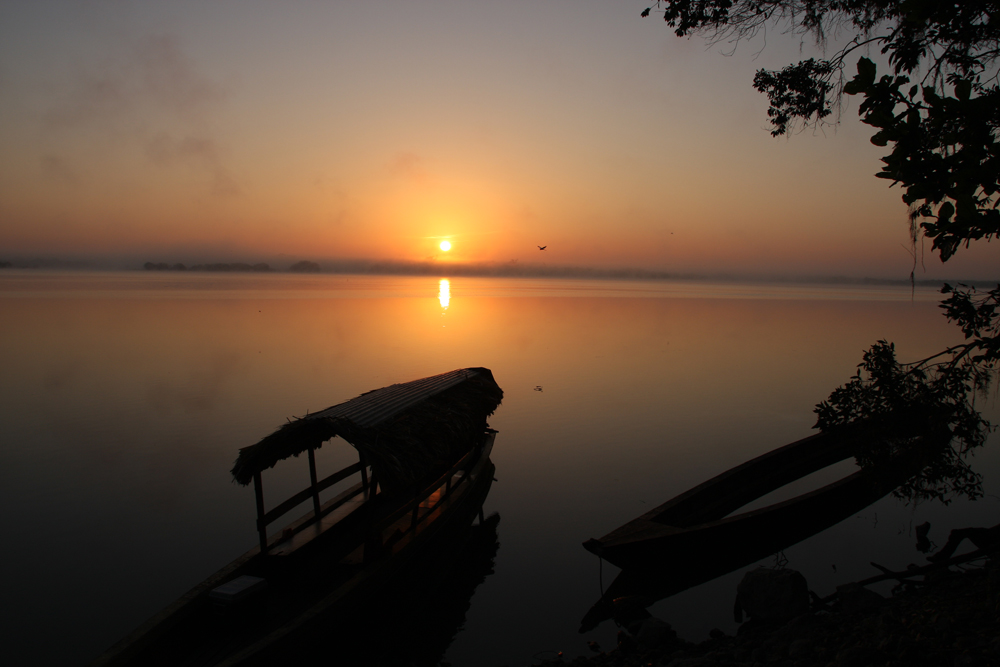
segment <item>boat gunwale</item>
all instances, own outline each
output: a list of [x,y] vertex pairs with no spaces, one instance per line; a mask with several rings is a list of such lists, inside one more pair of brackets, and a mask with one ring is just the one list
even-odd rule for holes
[[[602,542],[602,548],[614,548],[661,538],[670,539],[685,534],[693,534],[725,527],[730,524],[780,512],[794,505],[810,501],[822,496],[829,495],[847,486],[858,484],[864,481],[876,481],[875,474],[865,470],[859,470],[847,476],[818,488],[770,505],[745,512],[689,526],[674,526],[650,521],[645,523],[647,528],[659,527],[663,532],[659,535],[651,535],[647,537],[634,537]],[[606,560],[615,564],[606,554],[599,554]]]
[[[787,482],[772,487],[743,502],[734,509],[719,518],[686,525],[669,524],[655,518],[678,507],[680,502],[690,502],[702,495],[715,493],[717,485],[732,482],[735,473],[746,473],[756,467],[767,465],[778,456],[786,455],[795,449],[814,443],[816,439],[828,434],[816,434],[771,451],[728,470],[696,486],[642,515],[620,526],[601,538],[589,540],[583,543],[584,548],[605,560],[624,569],[633,568],[627,561],[637,559],[625,553],[647,548],[655,549],[656,542],[674,540],[683,535],[722,529],[741,521],[757,520],[768,515],[776,516],[796,504],[811,502],[825,495],[832,495],[846,486],[861,484],[866,479],[876,483],[878,473],[864,469],[813,490],[764,507],[737,514],[730,513],[782,486]],[[896,462],[896,468],[903,470],[908,477],[918,471],[923,459],[917,453]],[[850,457],[850,451],[838,460],[816,468],[811,473]],[[834,442],[833,447],[843,446],[846,441]],[[891,488],[879,494],[879,498],[891,492]],[[896,480],[902,473],[897,472],[891,476]],[[779,473],[775,478],[782,479]]]
[[[754,475],[756,469],[772,465],[778,459],[795,456],[802,449],[803,461],[798,462],[795,472],[805,472],[789,479],[786,471],[779,471],[766,476],[764,482],[759,482],[753,496],[738,496],[740,503],[728,511],[721,511],[723,516],[795,480],[851,457],[853,453],[850,439],[826,433],[816,433],[765,453],[727,470],[689,489],[637,518],[672,526],[685,527],[699,524],[698,520],[682,523],[671,520],[670,512],[677,513],[685,509],[684,504],[697,504],[701,496],[718,493],[718,487],[739,484],[741,477]],[[831,451],[822,451],[820,447],[824,441],[829,441],[828,446]],[[723,502],[715,502],[716,507]]]

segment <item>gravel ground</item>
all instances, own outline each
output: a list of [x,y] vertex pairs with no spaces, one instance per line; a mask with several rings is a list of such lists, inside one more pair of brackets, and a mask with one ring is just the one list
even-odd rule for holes
[[619,632],[619,647],[603,652],[597,646],[593,655],[574,657],[562,656],[535,664],[546,666],[571,665],[578,667],[614,666],[629,667],[800,667],[932,666],[937,667],[1000,666],[1000,557],[981,567],[937,572],[885,599],[856,585],[825,609],[811,611],[779,626],[754,625],[753,620],[743,624],[735,637],[713,630],[713,638],[697,645],[684,642],[662,624],[655,640],[644,635],[645,644],[626,631]]

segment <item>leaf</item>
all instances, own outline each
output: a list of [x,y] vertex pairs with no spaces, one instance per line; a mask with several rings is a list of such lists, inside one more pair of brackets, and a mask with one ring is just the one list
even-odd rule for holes
[[964,101],[968,101],[970,99],[972,84],[970,80],[966,79],[960,79],[955,84],[955,93],[957,98]]
[[955,208],[951,202],[945,201],[940,207],[938,211],[938,219],[940,224],[947,224],[955,211]]
[[640,17],[644,18],[650,15],[651,9],[652,8],[647,8],[642,11]]
[[866,88],[874,82],[876,74],[876,66],[873,61],[865,57],[859,59],[857,65],[858,77],[864,84]]

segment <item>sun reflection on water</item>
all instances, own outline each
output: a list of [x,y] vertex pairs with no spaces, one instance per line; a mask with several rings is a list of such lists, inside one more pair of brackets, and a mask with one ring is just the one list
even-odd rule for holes
[[446,279],[441,279],[439,283],[439,292],[438,297],[441,307],[446,310],[449,306],[450,300],[450,282]]

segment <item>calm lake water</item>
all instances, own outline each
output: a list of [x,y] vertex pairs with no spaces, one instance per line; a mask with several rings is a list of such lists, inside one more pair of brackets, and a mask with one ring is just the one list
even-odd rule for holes
[[[0,273],[0,402],[0,501],[6,545],[1,556],[3,589],[0,628],[6,664],[57,665],[85,663],[212,572],[255,544],[253,490],[233,483],[228,473],[239,447],[254,443],[288,418],[327,407],[368,390],[462,367],[489,366],[506,395],[490,424],[499,430],[493,455],[498,477],[484,508],[501,516],[495,571],[478,588],[447,660],[457,666],[525,665],[549,651],[583,654],[590,639],[612,648],[616,630],[609,622],[587,635],[576,634],[580,619],[600,594],[598,559],[579,546],[719,472],[811,432],[814,406],[853,374],[863,350],[880,338],[895,341],[900,360],[917,359],[958,341],[958,330],[939,314],[936,291],[909,288],[792,286],[402,277],[41,272],[8,270]],[[913,508],[888,498],[784,554],[821,596],[839,584],[871,575],[873,560],[895,569],[918,560],[912,526],[931,520],[931,537],[941,545],[951,527],[997,524],[1000,513],[1000,459],[994,437],[974,463],[986,479],[984,500]],[[691,640],[702,640],[713,626],[733,633],[732,603],[741,571],[657,604],[650,610]],[[276,501],[300,489],[308,478],[305,460],[294,459],[264,475],[266,497]],[[320,473],[354,457],[326,446],[319,454]],[[844,464],[805,484],[840,477],[851,464]],[[995,398],[982,402],[989,419],[999,420]],[[605,586],[616,572],[604,564]]]

